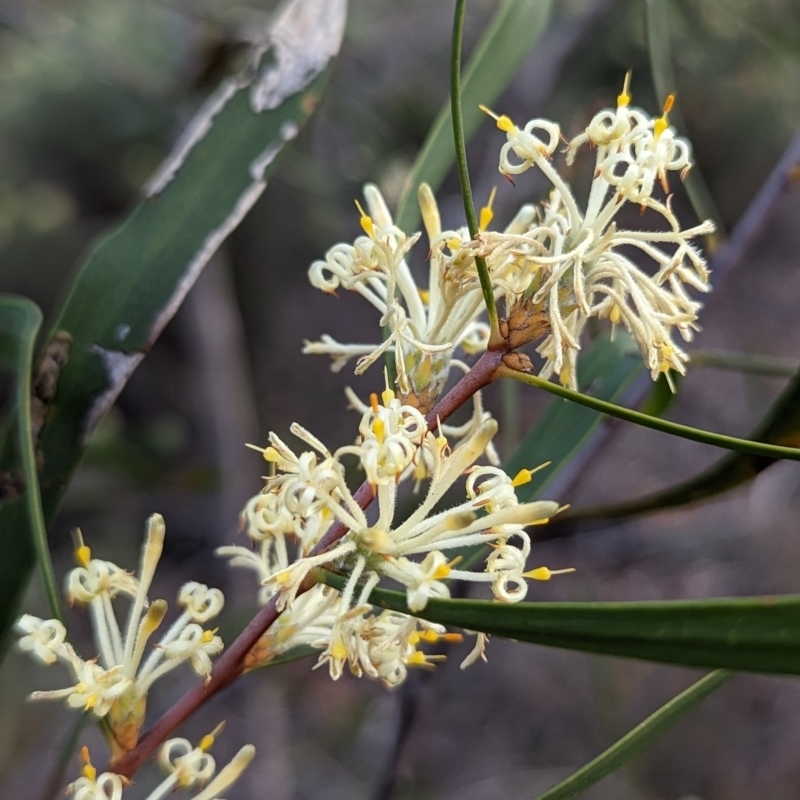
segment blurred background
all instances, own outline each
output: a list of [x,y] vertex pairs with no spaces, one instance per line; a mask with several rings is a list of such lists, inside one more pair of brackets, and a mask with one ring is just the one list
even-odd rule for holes
[[[300,356],[301,341],[328,333],[341,341],[373,341],[378,317],[357,297],[325,297],[307,284],[306,270],[328,247],[360,233],[352,201],[365,181],[377,182],[393,206],[433,117],[446,99],[452,3],[444,0],[351,0],[346,38],[323,104],[282,160],[262,199],[207,269],[97,432],[62,508],[52,540],[59,575],[71,566],[70,528],[79,525],[98,556],[134,568],[146,516],[157,510],[167,518],[167,542],[154,592],[170,600],[189,577],[222,587],[229,601],[221,633],[229,642],[255,611],[256,584],[249,572],[229,572],[213,555],[213,547],[236,540],[238,510],[261,487],[262,459],[242,446],[299,421],[334,448],[352,439],[357,418],[347,410],[342,388],[352,384],[362,397],[383,383],[378,369],[357,380],[348,369],[334,376],[323,358]],[[231,798],[529,798],[574,770],[698,677],[693,671],[496,641],[488,648],[489,663],[459,671],[466,644],[433,674],[418,675],[399,693],[347,676],[335,684],[309,660],[261,670],[209,704],[184,729],[193,740],[225,717],[229,728],[217,747],[220,758],[250,740],[259,754]],[[47,312],[55,308],[92,241],[118,224],[203,97],[240,65],[248,41],[276,4],[263,0],[0,0],[0,291],[29,295]],[[722,499],[537,545],[536,564],[577,566],[576,576],[531,587],[529,599],[658,599],[800,591],[800,465],[783,461]],[[669,8],[676,88],[697,162],[725,225],[730,231],[800,125],[800,5],[794,0],[674,0]],[[794,680],[743,676],[722,688],[631,764],[587,793],[588,800],[794,800],[800,790],[800,685]],[[643,0],[573,0],[557,3],[550,26],[497,106],[516,120],[550,116],[572,137],[600,107],[612,104],[630,67],[635,103],[655,112],[660,106],[650,74]],[[759,237],[709,295],[694,349],[722,348],[800,361],[800,195],[786,192]],[[546,494],[577,507],[635,498],[690,477],[721,458],[721,451],[616,422],[578,469]],[[0,793],[5,797],[40,798],[73,719],[60,705],[24,703],[28,691],[62,685],[63,677],[11,652],[0,670]],[[764,414],[787,380],[697,366],[682,383],[670,419],[744,437]],[[528,176],[513,188],[496,174],[500,135],[488,119],[468,148],[478,203],[498,184],[497,221],[502,225],[522,201],[541,198],[544,187]],[[550,401],[534,389],[519,393],[504,444],[526,431]],[[467,19],[467,45],[476,41],[498,2],[472,0]],[[454,176],[440,194],[445,227],[463,224]],[[191,680],[186,674],[152,697],[151,720]],[[45,604],[35,580],[25,610],[45,614]],[[591,176],[586,160],[569,177],[580,192]],[[393,759],[400,719],[412,722],[398,759]],[[691,207],[677,186],[678,215],[691,223]],[[490,390],[486,402],[503,422],[502,397]],[[78,637],[89,630],[87,617],[69,612]],[[143,772],[139,792],[156,779]]]

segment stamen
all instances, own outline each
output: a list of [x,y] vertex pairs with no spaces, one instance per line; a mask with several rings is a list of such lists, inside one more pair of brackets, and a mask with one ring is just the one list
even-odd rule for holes
[[675,94],[673,92],[667,96],[663,106],[663,113],[661,117],[655,121],[653,131],[654,129],[654,138],[658,139],[669,126],[668,114],[673,108],[675,98]]
[[91,561],[91,550],[84,542],[80,528],[76,528],[71,531],[74,545],[74,555],[78,564],[84,568],[88,568]]
[[209,750],[213,745],[216,738],[225,726],[225,722],[221,721],[213,730],[213,731],[202,738],[198,746],[199,749],[205,752]]
[[96,780],[96,776],[97,774],[96,769],[92,764],[90,758],[88,746],[83,746],[81,749],[81,759],[84,765],[82,771],[83,776],[93,782]]
[[[381,394],[381,398],[384,406],[388,408],[391,402],[395,399],[395,392],[390,388],[389,381],[388,371],[384,369],[385,387]],[[373,412],[377,412],[377,408],[373,408]]]
[[551,465],[552,461],[547,461],[532,469],[522,468],[516,475],[512,481],[512,486],[517,487],[526,484],[531,481],[533,475],[539,471]]
[[544,566],[543,566],[521,574],[525,577],[533,579],[533,580],[546,581],[550,580],[555,575],[566,574],[576,572],[575,568],[568,568],[557,570],[551,570]]
[[360,214],[360,225],[367,235],[372,239],[376,238],[374,222],[370,216],[366,213],[358,200],[354,200],[355,204]]
[[371,409],[373,413],[377,414],[379,410],[379,406],[377,393],[372,392],[369,397]]
[[479,109],[494,119],[498,128],[507,133],[518,133],[518,129],[509,117],[505,115],[498,116],[497,114],[484,105],[479,105]]
[[626,73],[621,94],[617,98],[617,104],[618,108],[627,107],[630,103],[632,99],[632,95],[630,93],[630,81],[632,73],[632,70],[628,70]]
[[480,213],[479,230],[482,232],[486,230],[493,219],[494,213],[492,209],[497,190],[495,185],[492,189],[487,204],[481,209]]

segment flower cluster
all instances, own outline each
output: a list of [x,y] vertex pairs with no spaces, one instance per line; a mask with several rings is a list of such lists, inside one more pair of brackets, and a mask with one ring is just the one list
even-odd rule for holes
[[[706,261],[690,240],[714,230],[711,221],[684,230],[668,204],[653,197],[658,187],[668,194],[668,173],[677,172],[683,177],[691,165],[689,144],[668,124],[671,96],[657,119],[631,106],[627,78],[616,108],[597,112],[583,133],[570,141],[565,155],[568,166],[584,144],[596,149],[595,171],[585,211],[551,162],[562,135],[557,123],[536,118],[520,129],[508,117],[491,114],[508,138],[500,153],[499,172],[510,178],[537,166],[553,186],[548,201],[540,207],[525,204],[503,231],[488,230],[492,219],[491,200],[481,213],[480,233],[473,241],[466,229],[443,231],[432,191],[423,184],[418,195],[429,242],[429,278],[426,290],[417,288],[405,258],[421,234],[410,236],[396,227],[376,186],[364,187],[368,213],[360,211],[364,235],[351,244],[337,244],[309,268],[312,285],[332,294],[340,287],[360,293],[381,312],[380,324],[392,332],[381,344],[341,344],[326,335],[320,341],[307,343],[304,352],[331,354],[335,370],[357,356],[359,374],[391,347],[395,348],[400,394],[426,409],[442,390],[456,347],[469,354],[482,350],[488,342],[488,327],[479,319],[483,306],[474,257],[485,258],[496,297],[505,297],[513,347],[541,338],[537,351],[543,360],[541,376],[557,375],[562,383],[576,389],[576,360],[587,319],[597,317],[623,324],[636,341],[653,378],[673,370],[683,374],[688,356],[675,341],[674,331],[687,341],[691,339],[700,306],[685,290],[708,291]],[[615,218],[626,203],[655,213],[664,231],[619,230]],[[655,275],[644,270],[632,256],[636,254],[655,264]]]
[[[221,793],[234,784],[254,757],[255,749],[252,745],[245,745],[236,754],[215,776],[217,762],[209,752],[221,727],[204,737],[196,747],[184,738],[169,739],[160,749],[159,764],[168,776],[143,800],[160,800],[173,796],[176,791],[200,789],[191,800],[222,800]],[[130,782],[122,776],[112,772],[98,774],[89,757],[88,750],[85,746],[82,750],[83,767],[81,776],[67,787],[67,793],[73,796],[74,800],[122,800],[123,792]]]
[[[328,664],[332,677],[339,678],[346,662],[354,674],[378,678],[392,686],[404,679],[408,666],[431,664],[433,659],[416,646],[448,637],[443,628],[394,612],[377,613],[369,604],[370,592],[385,578],[405,588],[407,604],[412,613],[424,609],[430,598],[449,598],[448,579],[486,583],[497,600],[517,603],[527,592],[526,578],[547,579],[554,573],[547,569],[525,570],[531,542],[525,526],[544,523],[558,511],[558,504],[548,501],[519,503],[514,487],[530,480],[531,472],[524,469],[513,479],[494,466],[476,466],[498,428],[493,419],[484,420],[452,451],[444,434],[430,432],[419,409],[403,403],[387,387],[380,400],[374,393],[359,425],[359,441],[332,453],[307,431],[295,424],[293,433],[314,449],[297,455],[273,433],[263,454],[277,469],[261,493],[247,504],[242,516],[243,527],[258,549],[239,546],[219,548],[218,553],[232,558],[232,564],[253,568],[262,582],[262,603],[277,594],[278,609],[284,612],[256,649],[253,666],[301,643],[323,650],[319,662]],[[343,460],[355,456],[377,498],[377,514],[370,520],[346,484]],[[318,585],[306,592],[300,591],[313,569],[332,564],[348,578],[341,592]],[[456,568],[461,558],[449,556],[451,552],[476,545],[492,546],[481,572]],[[412,481],[427,483],[425,495],[409,514],[398,513],[401,489]],[[313,549],[334,522],[347,530],[332,548],[317,554]],[[441,511],[445,496],[463,474],[467,475],[465,500]]]
[[[163,518],[156,513],[149,520],[138,578],[107,561],[94,558],[80,536],[75,554],[80,566],[68,573],[66,592],[69,602],[89,606],[98,654],[89,660],[84,660],[66,640],[66,631],[62,623],[55,619],[45,620],[26,614],[15,625],[21,637],[17,646],[48,666],[60,660],[69,670],[76,683],[64,689],[34,692],[31,699],[65,699],[70,707],[85,710],[106,721],[113,736],[112,747],[117,753],[134,749],[145,716],[147,695],[154,682],[179,665],[188,662],[195,672],[208,679],[211,669],[211,656],[220,653],[224,645],[214,630],[204,629],[203,625],[219,614],[224,604],[223,592],[195,582],[184,584],[177,599],[183,611],[154,647],[147,645],[167,613],[167,603],[162,600],[149,601],[147,596],[162,550],[165,530]],[[131,604],[124,635],[117,620],[113,602],[118,596],[128,597]]]

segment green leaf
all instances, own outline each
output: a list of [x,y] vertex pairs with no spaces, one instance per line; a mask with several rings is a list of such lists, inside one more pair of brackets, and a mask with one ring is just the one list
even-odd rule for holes
[[620,766],[645,748],[688,712],[729,679],[732,675],[726,671],[718,670],[704,677],[667,703],[630,731],[613,745],[582,768],[544,793],[537,796],[534,800],[565,800],[577,795],[613,772]]
[[[587,509],[565,513],[563,521],[555,519],[554,525],[573,524],[581,520],[619,519],[633,517],[659,510],[678,507],[708,499],[750,481],[778,459],[745,453],[731,453],[696,477],[663,491],[655,493],[631,502]],[[798,371],[749,438],[753,440],[786,447],[800,447],[800,371]]]
[[[52,374],[53,393],[44,410],[44,423],[37,442],[45,519],[51,520],[91,434],[172,316],[209,259],[261,195],[280,151],[296,134],[320,100],[331,60],[339,50],[346,14],[346,0],[294,0],[284,7],[267,36],[251,50],[247,67],[237,76],[226,80],[200,110],[157,175],[149,182],[145,199],[122,226],[99,243],[81,269],[51,332],[50,343],[60,343],[66,364]],[[0,583],[0,634],[7,630],[32,563],[30,547],[8,548],[23,529],[24,509],[14,498],[6,498],[0,509],[0,523],[5,551],[4,567],[11,578]]]
[[[0,299],[0,364],[13,372],[15,381],[14,408],[14,420],[11,428],[12,436],[5,440],[12,457],[7,463],[10,468],[0,471],[2,493],[15,497],[23,518],[24,525],[6,536],[3,558],[0,562],[0,586],[12,585],[18,578],[13,569],[19,554],[28,554],[33,543],[39,562],[47,597],[53,616],[63,621],[58,584],[55,577],[49,550],[41,501],[33,434],[31,380],[35,340],[42,321],[42,315],[38,307],[26,298],[2,295]],[[43,373],[37,374],[37,388],[43,392]],[[41,399],[36,397],[37,413],[41,407]],[[37,417],[37,428],[41,422]]]
[[571,390],[528,372],[522,372],[502,364],[496,370],[496,376],[513,379],[617,418],[672,435],[716,447],[754,455],[800,461],[800,447],[772,445],[751,440],[728,436],[672,422]]
[[[429,600],[424,610],[413,615],[430,621],[535,644],[688,666],[779,674],[800,674],[800,595],[649,602],[551,602],[509,604],[475,600]],[[376,606],[409,613],[404,593],[375,589],[368,602]],[[336,588],[341,588],[345,582],[340,576],[324,573],[323,580]]]
[[[534,474],[531,481],[516,490],[521,502],[527,502],[541,495],[541,490],[565,468],[603,420],[603,415],[591,409],[556,399],[548,407],[508,461],[504,468],[507,473],[513,476],[522,468],[531,468],[548,461],[550,465]],[[619,330],[613,342],[608,335],[600,336],[588,351],[581,355],[578,362],[578,381],[583,392],[609,402],[618,400],[633,380],[645,372],[638,349],[629,335]]]
[[[485,115],[478,108],[478,104],[491,105],[497,99],[520,68],[527,54],[544,31],[552,9],[552,0],[505,0],[474,50],[465,69],[461,85],[461,97],[463,108],[464,137],[468,141]],[[435,192],[456,160],[449,101],[443,106],[432,125],[414,165],[395,217],[396,225],[407,232],[416,227],[420,217],[417,202],[417,189],[421,183],[427,182]]]

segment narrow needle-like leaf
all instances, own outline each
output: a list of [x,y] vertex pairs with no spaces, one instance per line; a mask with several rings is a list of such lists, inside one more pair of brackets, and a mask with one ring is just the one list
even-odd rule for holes
[[610,774],[642,750],[660,736],[672,725],[730,678],[732,673],[721,670],[717,670],[704,677],[660,708],[593,760],[561,782],[544,793],[537,796],[534,800],[566,800],[579,794]]
[[800,448],[777,446],[723,435],[671,422],[601,400],[566,388],[534,375],[517,371],[502,365],[497,370],[498,377],[510,378],[544,390],[576,403],[592,408],[605,414],[672,435],[729,450],[782,459],[800,461]]
[[[463,119],[461,105],[461,54],[466,0],[457,0],[453,29],[451,59],[451,111],[455,149],[462,197],[470,236],[474,239],[480,232],[472,194],[467,162]],[[487,265],[484,258],[476,257],[475,261],[492,333],[494,337],[499,335],[497,310]]]

